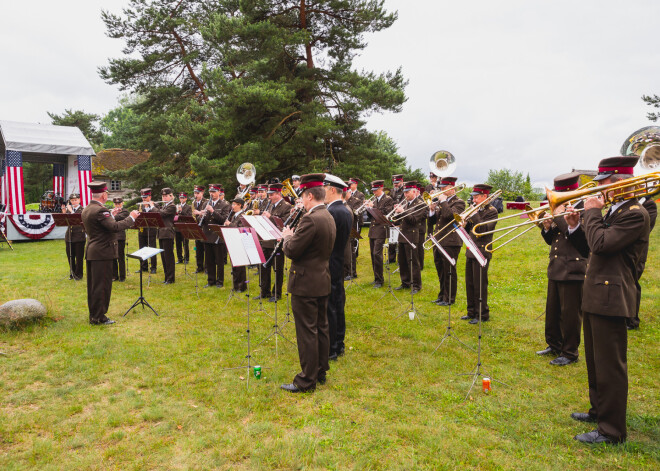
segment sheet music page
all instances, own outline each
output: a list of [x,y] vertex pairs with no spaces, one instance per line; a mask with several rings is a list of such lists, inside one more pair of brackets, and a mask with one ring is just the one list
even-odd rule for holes
[[398,243],[399,235],[399,229],[396,227],[390,227],[389,230],[390,230],[389,237],[389,243]]
[[432,242],[438,249],[447,259],[454,267],[456,264],[456,260],[447,253],[446,251],[439,243],[436,238],[431,238]]
[[249,225],[256,230],[259,237],[263,240],[272,240],[276,238],[271,234],[271,230],[269,225],[265,222],[267,218],[261,217],[244,215],[242,216]]
[[135,258],[139,258],[144,261],[164,251],[164,250],[153,247],[144,247],[136,251],[129,255]]
[[463,240],[467,247],[473,254],[481,266],[483,267],[487,264],[487,260],[470,237],[463,227],[458,227],[454,222],[454,226],[455,226],[460,238]]
[[242,239],[242,235],[238,228],[222,228],[222,232],[231,260],[233,266],[243,266],[251,264],[249,258],[244,248],[244,245]]
[[249,259],[249,264],[252,265],[260,264],[261,260],[251,232],[241,232],[241,240],[245,249],[246,254]]

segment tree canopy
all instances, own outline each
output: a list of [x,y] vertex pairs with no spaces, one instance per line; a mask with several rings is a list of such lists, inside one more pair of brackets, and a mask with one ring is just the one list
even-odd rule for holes
[[84,112],[83,110],[74,110],[67,109],[60,115],[50,112],[46,112],[51,119],[52,124],[63,126],[73,126],[78,127],[95,150],[99,150],[103,142],[103,134],[99,129],[97,124],[100,119],[99,115]]
[[511,201],[515,200],[517,196],[521,196],[528,201],[536,201],[542,199],[544,195],[535,191],[532,187],[529,173],[524,178],[522,172],[513,172],[509,169],[491,170],[489,171],[486,183],[496,189],[502,189],[502,199]]
[[[647,103],[647,105],[651,106],[655,108],[660,108],[660,96],[656,95],[651,96],[643,95],[642,100]],[[647,112],[647,118],[652,121],[657,121],[660,117],[660,112]]]
[[[366,47],[365,34],[387,29],[396,19],[396,13],[386,13],[382,0],[284,0],[276,2],[261,0],[180,0],[174,1],[132,0],[121,15],[102,12],[109,36],[125,41],[124,57],[113,59],[99,73],[109,83],[116,84],[140,99],[112,111],[113,116],[101,124],[111,133],[108,142],[151,151],[152,157],[148,163],[128,171],[122,178],[153,185],[231,180],[241,162],[253,162],[257,168],[259,181],[272,177],[286,178],[293,173],[326,171],[367,180],[409,170],[385,134],[367,131],[364,119],[372,112],[399,112],[405,100],[405,80],[400,69],[379,74],[353,69],[353,57]],[[131,126],[117,127],[119,112]]]

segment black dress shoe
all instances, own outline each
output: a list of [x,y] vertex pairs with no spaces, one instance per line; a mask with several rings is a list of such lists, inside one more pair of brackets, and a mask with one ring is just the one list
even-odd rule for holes
[[158,271],[154,268],[155,269],[151,269],[150,272],[152,274],[156,274],[157,272]]
[[[480,321],[476,318],[474,318],[469,321],[469,324],[478,324],[479,322]],[[487,322],[489,321],[488,317],[487,319],[482,319],[481,321],[482,323]]]
[[627,330],[635,330],[639,329],[639,326],[627,325]]
[[177,264],[181,264],[184,262],[181,260],[179,260],[175,263]]
[[422,290],[420,289],[414,288],[411,290],[411,294],[413,294],[413,295],[418,293]]
[[462,320],[470,320],[473,319],[469,316],[467,315],[465,315],[459,318]]
[[595,423],[597,422],[597,418],[587,413],[577,412],[571,414],[571,418],[578,421],[589,423]]
[[348,281],[352,280],[352,278],[349,274],[349,276],[346,276],[344,279],[344,281]]
[[[290,384],[283,384],[281,385],[281,389],[293,393],[307,392],[299,388],[293,383],[288,383]],[[312,389],[306,391],[310,391],[314,389],[312,388]]]
[[577,359],[569,359],[563,356],[560,356],[549,362],[551,365],[560,366],[564,366],[577,362]]
[[205,284],[207,285],[203,286],[203,288],[207,288],[212,287],[217,285],[213,284]]
[[224,286],[225,285],[221,282],[215,284],[216,288],[223,288]]
[[163,281],[162,284],[167,284],[165,285],[170,284],[174,284],[174,282],[172,281]]
[[202,273],[204,273],[204,270],[202,270],[198,269],[194,271],[195,274]]
[[115,323],[115,321],[107,318],[105,320],[99,321],[90,321],[90,324],[93,325],[110,325]]
[[613,444],[620,443],[624,440],[616,440],[606,435],[602,434],[597,430],[593,430],[593,431],[574,436],[574,439],[583,443],[592,444]]
[[328,358],[329,361],[337,361],[338,359],[338,354],[335,352],[334,352],[330,354]]
[[400,285],[396,287],[395,286],[394,290],[401,290],[410,288],[408,286]]
[[537,355],[541,356],[550,355],[550,354],[554,355],[558,355],[559,353],[558,351],[550,347],[548,347],[543,350],[539,351],[536,352]]
[[280,298],[282,297],[277,297],[273,296],[268,299],[269,302],[273,302],[274,303],[282,299]]
[[382,288],[383,284],[379,283],[374,283],[373,286],[374,288],[379,289],[377,288]]
[[324,376],[317,379],[317,383],[321,385],[325,385],[327,381],[327,377],[325,376]]
[[125,278],[121,278],[117,281],[121,282],[125,282],[126,281]]
[[442,300],[437,302],[436,301],[436,305],[441,306],[447,306],[451,305],[446,301]]
[[340,357],[345,355],[345,347],[341,347],[341,348],[338,353],[339,358]]

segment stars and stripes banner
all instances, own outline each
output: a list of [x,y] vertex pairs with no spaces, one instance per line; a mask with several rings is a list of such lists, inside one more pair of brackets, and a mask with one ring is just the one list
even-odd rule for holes
[[7,212],[10,214],[25,214],[25,208],[23,178],[22,153],[18,151],[6,151],[6,170],[5,181],[7,197]]
[[54,220],[50,214],[36,213],[28,213],[30,214],[8,216],[8,218],[19,233],[26,237],[36,240],[41,239],[45,237],[52,232],[55,227]]
[[53,190],[54,194],[59,196],[66,197],[64,194],[64,184],[65,168],[64,164],[59,164],[55,163],[53,166]]
[[0,230],[4,230],[5,226],[5,213],[7,202],[6,198],[5,167],[5,162],[4,157],[0,164]]
[[81,197],[81,206],[86,207],[91,200],[91,193],[88,187],[88,185],[92,180],[91,156],[85,155],[77,155],[77,161],[80,193]]

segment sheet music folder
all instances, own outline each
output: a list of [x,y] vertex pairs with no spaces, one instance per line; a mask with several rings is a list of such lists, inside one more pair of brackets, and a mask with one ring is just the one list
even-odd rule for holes
[[254,228],[242,227],[238,228],[228,227],[224,227],[221,229],[233,267],[257,265],[264,263],[265,259],[257,236],[257,232]]
[[53,218],[55,226],[61,227],[76,226],[83,226],[82,217],[82,213],[50,213]]
[[261,240],[274,240],[282,238],[281,230],[267,217],[259,215],[245,215],[241,217],[244,223],[255,230]]
[[148,228],[158,228],[165,227],[165,225],[160,214],[158,213],[149,213],[141,212],[135,221],[135,223],[131,229]]

